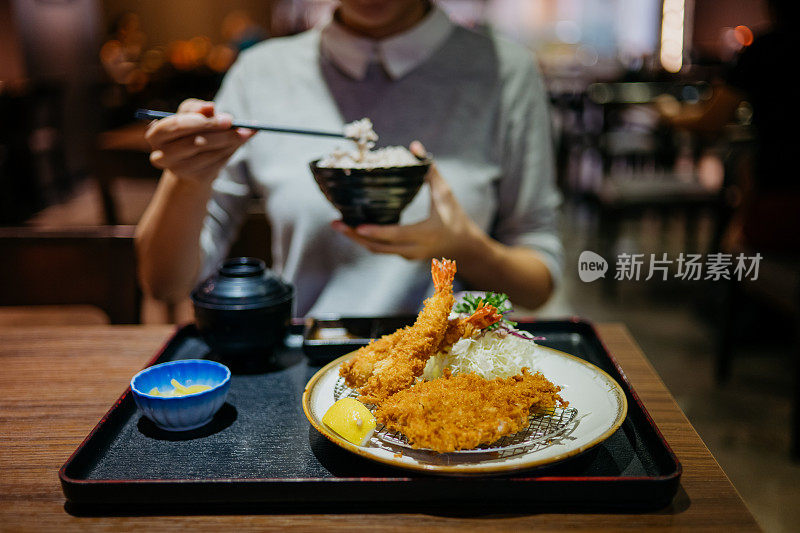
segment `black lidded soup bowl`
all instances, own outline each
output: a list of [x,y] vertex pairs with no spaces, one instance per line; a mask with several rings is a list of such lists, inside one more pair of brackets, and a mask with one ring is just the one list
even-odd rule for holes
[[283,281],[258,258],[241,257],[226,260],[216,273],[204,281],[192,291],[191,296],[194,306],[196,324],[203,339],[215,353],[228,358],[269,359],[276,348],[282,344],[290,323],[294,291],[293,286]]
[[355,168],[351,169],[324,167],[318,167],[319,159],[312,161],[309,165],[314,178],[327,199],[341,212],[344,223],[352,227],[362,224],[395,224],[399,222],[401,212],[411,202],[418,192],[431,165],[431,159],[420,160],[420,165],[363,169]]

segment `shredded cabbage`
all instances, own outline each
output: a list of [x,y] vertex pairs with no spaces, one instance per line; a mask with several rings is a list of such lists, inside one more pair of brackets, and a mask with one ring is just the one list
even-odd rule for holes
[[430,358],[423,372],[423,379],[430,380],[441,377],[445,368],[449,367],[453,375],[461,373],[475,373],[487,379],[501,377],[505,378],[520,374],[523,367],[529,368],[532,372],[537,371],[534,367],[538,353],[538,348],[535,342],[531,339],[516,335],[505,329],[499,329],[491,331],[486,331],[476,338],[463,338],[456,342],[449,351],[442,352]]

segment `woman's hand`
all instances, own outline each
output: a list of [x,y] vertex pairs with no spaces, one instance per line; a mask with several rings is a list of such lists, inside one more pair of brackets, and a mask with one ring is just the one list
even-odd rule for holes
[[231,155],[245,142],[254,135],[255,131],[240,128],[231,130],[232,117],[226,113],[215,114],[214,103],[195,99],[188,99],[183,102],[175,115],[153,122],[149,127],[145,135],[153,150],[149,158],[154,166],[169,171],[179,178],[192,181],[209,186]]
[[[425,177],[430,189],[430,213],[428,218],[418,223],[409,225],[361,225],[355,228],[350,228],[339,220],[333,222],[332,226],[374,253],[395,254],[411,260],[429,259],[435,257],[447,257],[458,261],[470,258],[473,252],[482,249],[489,238],[471,219],[458,202],[449,185],[440,174],[434,164]],[[427,153],[421,143],[414,141],[410,147],[412,152],[421,157]]]
[[[430,213],[427,219],[413,225],[362,225],[355,228],[348,227],[341,221],[332,222],[333,227],[373,252],[387,254],[397,254],[407,259],[424,260],[436,257],[445,257],[457,260],[459,275],[472,286],[491,291],[508,293],[513,302],[532,310],[545,302],[553,290],[553,281],[548,266],[537,251],[521,246],[507,246],[493,239],[478,227],[465,212],[436,168],[433,164],[426,177],[430,190]],[[410,148],[417,156],[425,156],[425,150],[419,142],[415,141]]]
[[200,236],[213,181],[232,154],[255,133],[251,130],[231,129],[232,116],[225,114],[215,114],[213,102],[190,99],[183,102],[175,115],[153,122],[146,131],[146,138],[153,148],[150,158],[154,165],[165,170],[152,200],[137,226],[136,242],[140,280],[146,293],[164,301],[178,302],[187,296],[196,282],[201,263]]

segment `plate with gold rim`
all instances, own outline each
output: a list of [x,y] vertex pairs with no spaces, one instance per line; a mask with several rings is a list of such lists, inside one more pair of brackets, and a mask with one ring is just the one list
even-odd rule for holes
[[339,374],[340,365],[354,356],[355,352],[342,356],[323,367],[309,380],[302,397],[302,408],[311,425],[331,442],[353,453],[377,462],[405,469],[447,475],[496,475],[548,465],[577,455],[599,444],[612,435],[624,422],[627,412],[627,401],[624,391],[612,377],[594,365],[572,355],[543,346],[537,346],[537,355],[531,366],[531,371],[541,371],[551,382],[562,387],[561,397],[569,402],[568,408],[557,408],[531,414],[528,426],[518,433],[472,450],[441,453],[430,450],[413,448],[402,434],[394,433],[379,425],[375,433],[365,446],[357,446],[342,438],[322,422],[323,415],[335,401],[345,396],[356,397],[357,393],[348,388]]

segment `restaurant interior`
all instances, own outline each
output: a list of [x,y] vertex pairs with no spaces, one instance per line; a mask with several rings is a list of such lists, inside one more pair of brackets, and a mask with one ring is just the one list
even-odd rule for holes
[[[800,518],[800,252],[797,236],[800,195],[790,153],[769,167],[762,164],[765,131],[784,131],[789,142],[798,138],[792,119],[800,108],[789,73],[798,60],[797,34],[768,59],[768,77],[744,80],[752,95],[732,84],[756,73],[736,71],[741,57],[764,36],[800,23],[781,18],[768,0],[435,0],[458,23],[479,32],[494,32],[534,52],[549,98],[556,179],[562,198],[559,229],[565,252],[563,276],[549,301],[538,309],[515,308],[515,315],[545,320],[578,317],[594,323],[623,323],[765,531],[794,531]],[[2,0],[0,10],[0,331],[116,324],[183,324],[194,321],[191,300],[165,303],[146,295],[137,279],[135,229],[153,195],[162,171],[151,166],[146,122],[133,118],[137,108],[173,111],[187,98],[212,100],[238,53],[263,41],[300,33],[324,21],[336,6],[336,0]],[[262,204],[254,200],[229,257],[258,257],[270,265],[270,227]],[[708,270],[693,277],[683,258],[699,256]],[[781,125],[759,107],[783,106]],[[602,276],[581,267],[599,259],[607,264]],[[783,172],[782,179],[763,179],[764,172]],[[774,182],[772,188],[759,187],[761,180]]]

